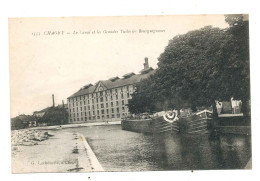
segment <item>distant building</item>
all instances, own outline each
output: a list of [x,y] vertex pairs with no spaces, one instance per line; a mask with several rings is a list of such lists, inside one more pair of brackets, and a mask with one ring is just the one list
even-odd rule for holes
[[95,85],[90,84],[86,85],[78,91],[71,96],[67,98],[68,106],[69,119],[69,123],[91,122],[98,121],[110,121],[119,120],[123,117],[127,116],[129,113],[127,105],[132,93],[133,93],[135,89],[135,85],[143,79],[148,77],[156,71],[153,68],[149,67],[148,58],[145,58],[144,69],[140,70],[140,74],[136,74],[132,72],[127,74],[123,75],[123,78],[115,77],[111,78],[108,80],[102,80],[98,81]]
[[43,117],[44,115],[51,107],[49,107],[42,109],[43,110],[33,112],[33,115],[37,117]]
[[61,108],[63,108],[67,110],[68,110],[68,104],[60,104],[56,107]]

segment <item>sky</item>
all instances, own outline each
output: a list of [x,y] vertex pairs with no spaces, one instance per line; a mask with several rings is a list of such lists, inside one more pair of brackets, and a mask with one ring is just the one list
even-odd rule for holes
[[[148,57],[150,67],[157,68],[158,58],[168,44],[169,40],[179,34],[184,34],[189,31],[199,29],[205,26],[212,25],[213,27],[228,28],[223,15],[183,15],[181,16],[150,16],[106,17],[70,17],[48,18],[13,18],[9,19],[9,52],[10,74],[11,118],[20,114],[31,114],[35,111],[40,110],[52,105],[52,93],[55,97],[55,104],[61,104],[63,99],[67,103],[67,98],[85,85],[90,83],[94,84],[100,80],[105,80],[115,76],[121,77],[125,74],[131,72],[138,73],[143,68],[144,58]],[[154,32],[147,33],[147,30],[159,30],[159,32]]]

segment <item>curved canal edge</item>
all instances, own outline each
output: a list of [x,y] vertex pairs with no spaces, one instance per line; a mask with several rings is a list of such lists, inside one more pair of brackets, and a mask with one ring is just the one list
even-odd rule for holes
[[104,170],[102,166],[98,160],[95,154],[89,145],[87,141],[83,135],[78,133],[78,135],[80,139],[81,140],[82,140],[87,153],[87,155],[89,158],[90,162],[92,166],[93,171],[104,171]]

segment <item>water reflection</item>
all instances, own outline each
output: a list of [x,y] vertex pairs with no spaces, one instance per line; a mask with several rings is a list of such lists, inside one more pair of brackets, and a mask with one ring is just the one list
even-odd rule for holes
[[93,150],[106,171],[118,171],[169,170],[181,170],[216,169],[237,169],[244,168],[251,156],[251,137],[246,135],[231,135],[233,134],[211,137],[208,135],[178,135],[180,134],[147,135],[121,130],[121,126],[101,126],[95,127],[75,128],[63,131],[79,132],[85,135]]

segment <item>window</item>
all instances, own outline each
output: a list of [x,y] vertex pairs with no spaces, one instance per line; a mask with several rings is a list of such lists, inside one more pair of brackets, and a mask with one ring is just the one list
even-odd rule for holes
[[109,115],[107,115],[107,119],[109,119]]
[[97,115],[99,115],[99,110],[97,110]]
[[120,105],[119,104],[118,100],[117,102],[116,100],[116,106]]
[[103,102],[103,97],[101,97],[100,100],[100,102]]
[[91,120],[91,117],[89,117],[89,120]]
[[93,111],[93,115],[95,115],[95,111]]
[[112,107],[112,113],[114,113],[114,109]]
[[113,102],[111,102],[111,107],[113,107]]
[[80,107],[81,112],[82,111],[82,107]]
[[113,113],[112,116],[113,119],[115,117]]
[[106,112],[107,110],[107,114],[109,114],[109,110],[107,108]]
[[118,95],[116,95],[116,99],[118,99]]
[[117,113],[119,113],[119,108],[117,108]]
[[85,116],[87,116],[87,112],[85,112]]
[[85,117],[85,121],[87,121],[87,117]]
[[127,98],[131,97],[130,96],[129,92],[128,94],[127,92]]
[[120,114],[117,114],[117,118],[120,118]]
[[104,114],[104,110],[101,110],[101,113]]
[[108,101],[108,98],[106,96],[106,101]]
[[124,97],[123,92],[121,95],[122,100]]
[[122,100],[122,105],[124,105],[124,100]]
[[84,110],[86,111],[86,106],[84,106]]
[[101,104],[101,108],[104,108],[104,104]]
[[122,109],[123,113],[125,111],[125,107],[123,105]]
[[108,107],[108,103],[106,103],[106,107]]
[[94,109],[94,105],[92,105],[92,109]]
[[99,105],[97,103],[97,109],[99,109]]
[[113,96],[111,94],[111,100],[113,100]]
[[96,98],[96,102],[98,103],[98,98]]

